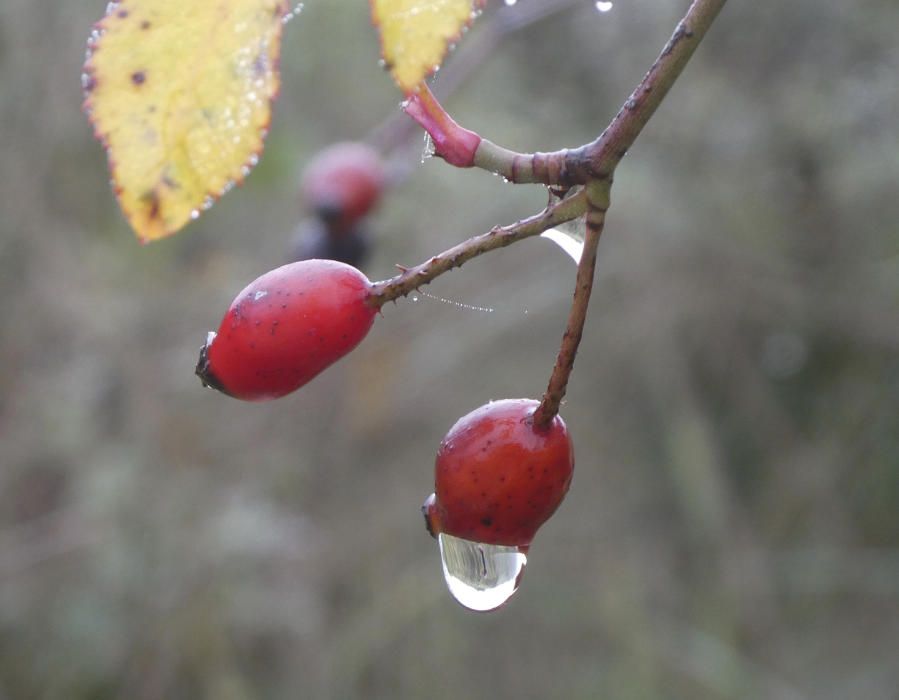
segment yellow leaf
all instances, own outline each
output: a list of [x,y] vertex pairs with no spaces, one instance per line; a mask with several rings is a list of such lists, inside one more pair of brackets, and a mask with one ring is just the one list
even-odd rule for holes
[[290,11],[286,0],[127,0],[110,4],[89,41],[83,84],[85,91],[85,109],[106,148],[115,191],[123,211],[139,238],[145,242],[173,234],[244,177],[258,158],[270,120],[271,102],[279,88],[278,62],[283,21]]
[[381,38],[382,56],[396,83],[407,94],[411,93],[424,79],[438,68],[446,53],[451,42],[455,41],[483,5],[483,0],[371,0],[373,23],[379,27]]

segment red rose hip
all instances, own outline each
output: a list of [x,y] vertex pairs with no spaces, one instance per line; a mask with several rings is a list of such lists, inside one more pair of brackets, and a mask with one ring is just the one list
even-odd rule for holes
[[211,333],[201,352],[196,371],[204,383],[236,398],[253,401],[277,398],[296,390],[357,346],[372,326],[377,309],[365,303],[372,284],[360,271],[348,265],[330,260],[305,260],[280,267],[261,276],[244,289],[234,300],[224,317],[217,333]]
[[331,224],[338,233],[348,229],[375,208],[384,190],[386,178],[381,155],[371,147],[359,142],[340,142],[325,148],[310,161],[302,176],[301,197],[309,208]]
[[432,535],[443,533],[474,542],[527,548],[538,529],[555,511],[568,491],[573,472],[574,462],[572,442],[562,419],[557,415],[545,429],[534,425],[534,412],[539,404],[535,400],[516,399],[491,402],[462,417],[451,429],[441,443],[437,454],[435,472],[435,493],[423,508]]

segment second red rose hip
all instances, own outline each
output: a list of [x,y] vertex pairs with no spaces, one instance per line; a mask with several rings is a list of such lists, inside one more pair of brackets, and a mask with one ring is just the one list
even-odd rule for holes
[[358,345],[372,326],[377,309],[366,302],[372,284],[363,274],[351,266],[328,260],[309,260],[282,266],[263,275],[249,285],[233,300],[216,333],[211,333],[201,353],[196,371],[204,383],[236,398],[247,400],[273,399],[288,394],[306,383]]

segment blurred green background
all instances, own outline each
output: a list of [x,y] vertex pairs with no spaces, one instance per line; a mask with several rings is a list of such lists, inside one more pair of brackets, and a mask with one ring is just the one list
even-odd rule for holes
[[[400,96],[377,64],[378,50],[364,0],[311,0],[286,31],[282,90],[263,160],[247,181],[176,238],[143,247],[136,243],[111,196],[105,158],[80,110],[84,43],[105,2],[2,0],[0,10],[0,343],[0,699],[310,698],[856,698],[874,700],[899,698],[899,45],[899,7],[894,0],[730,2],[686,72],[617,173],[588,326],[563,414],[576,441],[577,467],[571,495],[536,539],[521,590],[504,609],[489,615],[471,614],[454,603],[443,586],[436,547],[425,531],[418,506],[432,489],[435,446],[456,418],[490,399],[541,395],[562,333],[576,268],[552,243],[538,238],[480,258],[428,287],[429,294],[496,310],[489,314],[423,297],[389,306],[358,350],[293,396],[265,405],[244,404],[203,389],[192,373],[199,347],[240,287],[281,262],[300,214],[296,191],[303,164],[326,143],[365,135],[396,111]],[[688,4],[685,0],[618,0],[608,14],[584,0],[506,39],[445,102],[460,122],[511,148],[540,151],[595,138],[651,63]],[[393,156],[412,169],[371,221],[379,242],[366,272],[377,280],[476,234],[540,210],[546,192],[421,158],[420,134]],[[470,33],[436,83],[492,20],[490,11]]]

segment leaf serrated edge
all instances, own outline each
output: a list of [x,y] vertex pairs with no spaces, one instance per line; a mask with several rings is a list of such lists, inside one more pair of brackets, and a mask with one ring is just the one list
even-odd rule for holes
[[[125,0],[114,0],[108,3],[103,17],[93,24],[88,38],[81,77],[83,99],[81,108],[88,120],[95,138],[106,153],[112,191],[126,220],[142,245],[174,235],[197,218],[199,214],[176,228],[166,229],[158,236],[146,236],[139,231],[133,222],[136,214],[125,208],[120,195],[124,190],[117,177],[117,164],[112,155],[108,137],[108,130],[104,133],[93,115],[92,95],[96,84],[95,69],[91,63],[94,53],[99,50],[102,37],[106,32],[105,21],[124,4]],[[221,192],[207,191],[195,211],[200,212],[210,208],[234,187],[242,185],[246,178],[257,164],[265,148],[265,144],[272,122],[275,102],[280,95],[282,85],[281,74],[282,39],[284,30],[284,19],[292,15],[290,0],[277,0],[276,12],[280,20],[276,34],[277,50],[273,58],[274,89],[269,101],[268,120],[259,128],[260,144],[240,167],[239,174],[229,180]]]
[[484,10],[487,0],[471,0],[471,11],[468,21],[462,24],[458,33],[445,39],[443,55],[438,64],[429,68],[421,80],[407,87],[401,84],[393,72],[393,66],[389,64],[385,56],[383,34],[380,21],[376,13],[375,2],[378,0],[369,0],[371,15],[371,21],[377,32],[381,59],[384,69],[390,72],[393,81],[406,97],[417,92],[420,85],[436,73],[454,44],[460,40],[467,29],[471,27],[474,21]]

